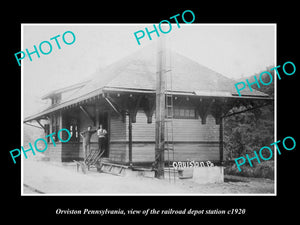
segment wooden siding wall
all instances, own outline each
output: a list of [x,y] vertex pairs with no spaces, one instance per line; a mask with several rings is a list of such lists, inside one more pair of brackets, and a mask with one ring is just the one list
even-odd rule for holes
[[[212,160],[219,160],[219,125],[216,125],[214,117],[209,114],[205,125],[201,123],[201,118],[195,119],[174,119],[173,124],[175,148],[175,161],[192,160],[203,161]],[[133,154],[133,162],[154,162],[155,136],[155,117],[153,114],[152,123],[147,125],[147,119],[145,114],[142,110],[138,110],[136,118],[136,123],[132,123],[133,146],[132,144]],[[123,124],[121,117],[111,117],[111,130],[110,159],[117,162],[128,162],[128,118],[126,118],[126,122]],[[167,159],[167,151],[165,156]]]
[[67,162],[75,160],[79,160],[80,158],[79,152],[79,148],[78,143],[75,143],[69,142],[67,143],[62,143],[62,151],[61,158],[62,162]]
[[[80,136],[80,142],[70,142],[66,143],[56,142],[56,146],[53,146],[52,142],[48,143],[48,148],[46,152],[47,156],[49,156],[50,160],[63,162],[68,161],[83,159],[83,152],[82,139]],[[92,129],[96,129],[96,127],[91,120],[87,118],[85,114],[80,110],[79,113],[79,127],[80,131],[86,130],[89,125],[90,125],[94,128]],[[62,128],[66,128],[66,117],[70,112],[62,114],[62,113],[58,114],[60,115],[59,120],[60,118],[60,127]],[[98,148],[98,139],[96,133],[91,137],[91,149]],[[84,106],[85,110],[93,117],[96,118],[95,111],[95,110],[93,106]],[[53,132],[51,127],[50,125],[51,132]]]
[[[209,114],[206,120],[206,124],[201,124],[201,118],[195,119],[174,119],[173,124],[175,148],[175,161],[192,160],[203,161],[212,160],[210,161],[219,160],[219,125],[216,125],[214,117],[210,114]],[[147,124],[147,118],[143,110],[139,109],[137,113],[136,118],[136,123],[132,123],[132,133],[133,139],[132,150],[133,162],[154,162],[155,144],[155,114],[153,115],[151,124]],[[110,122],[110,144],[109,159],[115,162],[128,162],[128,116],[124,124],[121,117],[112,115]],[[83,158],[82,138],[80,138],[80,143],[77,143],[77,151],[75,147],[76,143],[57,143],[56,148],[51,144],[49,144],[48,154],[51,160],[60,161],[67,161],[70,159]],[[89,125],[92,125],[94,129],[96,128],[91,120],[87,118],[81,110],[79,113],[80,131],[86,130]],[[91,139],[91,149],[98,148],[97,135],[93,135]],[[85,106],[85,109],[94,119],[96,115],[94,107],[90,106]],[[167,152],[165,155],[167,159]]]
[[62,143],[56,143],[56,146],[53,146],[52,142],[50,143],[48,143],[48,147],[46,151],[45,150],[45,154],[50,158],[50,161],[57,161],[61,162],[62,160]]
[[[201,124],[201,118],[195,119],[173,119],[173,133],[175,148],[174,161],[190,160],[200,161],[213,160],[219,160],[219,125],[216,125],[214,117],[209,114],[206,120],[206,124]],[[147,119],[143,111],[139,110],[136,119],[136,123],[133,123],[133,162],[139,162],[154,161],[155,136],[155,117],[153,114],[152,124],[146,124]],[[164,158],[167,159],[167,151]],[[126,122],[126,128],[128,125],[126,120]]]
[[50,159],[51,161],[66,162],[72,161],[74,160],[78,160],[83,156],[79,154],[79,152],[78,143],[67,143],[55,142],[56,146],[54,146],[52,142],[50,143],[48,143],[48,147],[45,153]]
[[111,117],[110,126],[110,132],[111,130],[110,137],[110,149],[109,156],[110,160],[117,162],[126,162],[128,159],[128,125],[122,121],[122,119],[123,118],[114,116],[115,117]]
[[[79,147],[79,143],[66,143],[56,142],[56,146],[55,147],[52,143],[48,143],[48,147],[46,151],[45,150],[46,155],[50,158],[51,161],[66,162],[72,161],[75,160],[82,160],[84,156],[83,155],[83,147],[81,142]],[[92,143],[91,145],[91,149],[96,148],[98,148],[98,143]]]
[[[201,118],[197,119],[173,119],[173,133],[174,141],[179,142],[193,142],[206,141],[214,142],[219,141],[219,125],[216,125],[214,117],[212,115],[208,115],[205,125],[201,123]],[[138,111],[136,119],[136,123],[132,123],[133,131],[133,141],[155,141],[155,117],[153,116],[151,124],[147,124],[147,119],[143,111]],[[128,126],[127,122],[125,126]],[[170,131],[169,136],[170,138]]]
[[[45,154],[49,157],[51,161],[57,161],[61,162],[62,160],[62,143],[58,141],[54,144],[56,144],[56,146],[53,145],[51,139],[49,143],[48,142],[48,147],[46,151],[45,150]],[[61,128],[63,124],[62,121],[62,113],[60,112],[56,114],[58,115],[57,119],[59,120],[59,125]],[[50,124],[49,122],[50,128],[50,133],[53,133],[54,131],[53,127],[52,126],[53,114],[50,118]]]

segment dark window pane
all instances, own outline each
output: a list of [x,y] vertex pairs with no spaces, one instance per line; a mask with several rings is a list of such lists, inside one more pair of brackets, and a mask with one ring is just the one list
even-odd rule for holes
[[180,117],[184,117],[184,109],[180,109]]
[[195,116],[195,110],[194,109],[190,109],[190,114],[188,115],[192,118],[196,117]]
[[189,112],[190,110],[189,109],[185,109],[185,113],[184,116],[188,118],[189,116]]
[[174,108],[174,116],[177,117],[179,116],[179,109],[178,108]]

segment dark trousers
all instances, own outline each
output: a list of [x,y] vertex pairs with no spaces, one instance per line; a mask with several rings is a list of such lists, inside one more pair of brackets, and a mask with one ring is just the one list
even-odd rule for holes
[[100,152],[101,153],[106,150],[104,149],[105,147],[105,138],[98,138],[98,144]]
[[83,142],[83,147],[84,161],[86,159],[88,154],[89,154],[90,150],[90,143]]

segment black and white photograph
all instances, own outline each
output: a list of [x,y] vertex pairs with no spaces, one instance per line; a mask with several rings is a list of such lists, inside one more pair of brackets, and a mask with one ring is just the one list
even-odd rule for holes
[[3,61],[1,114],[2,124],[2,169],[3,219],[15,223],[17,218],[23,223],[90,223],[133,223],[144,219],[151,223],[191,222],[217,224],[251,223],[271,223],[283,218],[293,221],[298,216],[298,207],[293,203],[297,197],[298,152],[296,143],[298,131],[297,82],[297,6],[289,2],[274,3],[258,2],[200,2],[187,6],[178,3],[118,2],[82,2],[37,3],[31,2],[9,3],[3,7],[2,48]]
[[[282,76],[291,75],[296,70],[293,61],[276,62],[277,23],[192,23],[186,11],[186,21],[178,20],[151,23],[119,24],[80,24],[22,23],[21,28],[21,50],[15,57],[17,66],[21,65],[22,102],[21,113],[21,148],[11,152],[11,163],[21,163],[21,196],[153,196],[277,196],[277,164],[278,150],[276,144],[276,84]],[[281,141],[286,150],[292,150],[295,140],[288,136]],[[281,152],[285,151],[281,145]]]

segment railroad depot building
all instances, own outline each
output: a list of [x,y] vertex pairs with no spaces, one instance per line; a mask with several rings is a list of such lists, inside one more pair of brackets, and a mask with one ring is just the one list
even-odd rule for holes
[[[83,159],[82,139],[79,133],[91,125],[95,130],[101,123],[108,132],[107,137],[105,157],[109,162],[126,165],[151,165],[155,160],[155,122],[157,55],[156,48],[150,45],[112,64],[94,75],[90,80],[53,91],[42,97],[42,99],[51,99],[51,105],[43,111],[24,119],[24,123],[38,121],[45,131],[45,135],[58,131],[62,128],[68,128],[72,135],[70,142],[62,143],[55,137],[56,146],[49,140],[48,150],[44,153],[52,160],[64,162]],[[257,91],[243,90],[243,95],[239,97],[234,85],[236,82],[182,55],[169,51],[168,56],[168,71],[172,77],[172,89],[166,90],[173,98],[173,127],[174,161],[196,161],[200,162],[211,161],[217,166],[221,164],[224,158],[223,147],[223,117],[230,114],[230,109],[243,105],[248,109],[262,105],[271,100],[267,94]],[[97,135],[95,133],[91,139],[91,149],[98,149]]]

